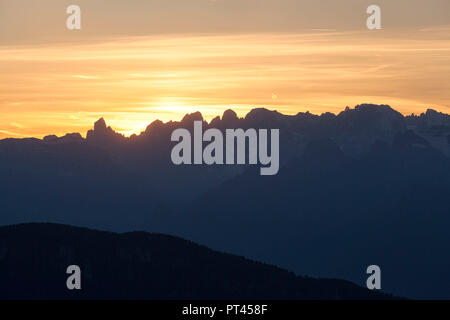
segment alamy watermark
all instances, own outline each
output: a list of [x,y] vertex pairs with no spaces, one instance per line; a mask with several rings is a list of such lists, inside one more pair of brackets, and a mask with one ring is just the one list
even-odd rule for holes
[[[71,5],[66,8],[66,13],[71,15],[66,19],[66,27],[70,30],[81,30],[81,10],[80,6],[76,5]],[[366,25],[369,30],[378,30],[382,29],[381,24],[381,9],[379,5],[371,5],[366,8],[366,13],[370,15],[366,21]]]
[[[279,167],[279,129],[270,129],[270,144],[269,139],[268,129],[261,129],[257,130],[251,128],[244,131],[243,129],[225,129],[225,146],[223,133],[219,129],[211,128],[203,132],[202,121],[194,121],[193,140],[189,130],[183,128],[179,128],[173,131],[171,135],[171,141],[180,142],[174,146],[171,152],[171,159],[173,163],[177,165],[186,164],[205,164],[209,165],[216,164],[222,165],[245,164],[249,164],[254,165],[259,164],[266,167],[260,168],[260,175],[274,175],[278,173]],[[204,148],[203,147],[203,142],[210,142]]]
[[71,5],[67,7],[66,12],[66,13],[71,15],[66,19],[66,27],[70,30],[80,30],[81,28],[81,8],[77,5]]
[[72,290],[76,289],[77,290],[81,290],[81,270],[79,266],[77,265],[71,265],[67,267],[66,272],[66,273],[71,275],[67,278],[66,283],[67,289]]
[[367,18],[366,25],[369,30],[380,30],[381,28],[381,10],[380,6],[376,5],[371,5],[367,8],[366,13],[371,15]]
[[366,273],[371,275],[367,278],[366,284],[367,288],[371,290],[375,290],[373,289],[380,290],[381,288],[381,270],[379,266],[377,265],[371,265],[367,267]]

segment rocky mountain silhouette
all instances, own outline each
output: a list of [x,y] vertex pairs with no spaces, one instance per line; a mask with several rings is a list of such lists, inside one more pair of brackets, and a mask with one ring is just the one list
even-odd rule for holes
[[[151,299],[155,300],[178,299],[289,299],[392,299],[392,296],[362,288],[348,281],[332,279],[318,279],[297,276],[290,272],[270,265],[258,263],[238,256],[221,253],[182,239],[166,235],[141,232],[131,232],[120,234],[53,224],[26,224],[4,227],[0,227],[0,299]],[[81,290],[67,290],[66,281],[69,276],[66,272],[68,265],[78,265],[81,271]]]
[[[364,104],[333,114],[314,115],[309,112],[289,115],[265,109],[255,109],[240,119],[232,109],[208,123],[199,112],[188,114],[179,122],[154,121],[140,134],[127,137],[115,132],[101,118],[84,138],[78,133],[57,137],[0,140],[0,225],[34,222],[54,222],[120,232],[142,230],[180,236],[212,248],[284,267],[299,274],[347,279],[363,286],[367,277],[365,269],[368,265],[379,264],[383,272],[383,289],[398,295],[414,298],[450,298],[449,276],[450,250],[450,127],[449,116],[430,109],[420,115],[404,116],[388,106]],[[276,176],[260,176],[256,167],[247,165],[206,165],[178,166],[171,164],[170,153],[174,143],[170,141],[171,132],[179,127],[191,130],[195,120],[203,120],[203,128],[249,128],[280,129],[280,170]]]

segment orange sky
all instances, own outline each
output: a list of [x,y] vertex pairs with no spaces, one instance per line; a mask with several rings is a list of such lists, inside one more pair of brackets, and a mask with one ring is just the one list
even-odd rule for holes
[[118,35],[85,41],[11,42],[0,45],[0,138],[34,136],[75,132],[85,133],[99,117],[103,117],[114,129],[127,135],[140,132],[153,120],[179,120],[186,113],[199,110],[209,120],[230,107],[242,116],[255,107],[265,107],[289,114],[305,111],[320,113],[327,111],[338,112],[349,106],[364,103],[389,104],[402,113],[420,113],[431,107],[450,114],[450,26],[375,31],[357,30],[311,30],[307,31],[238,33]]

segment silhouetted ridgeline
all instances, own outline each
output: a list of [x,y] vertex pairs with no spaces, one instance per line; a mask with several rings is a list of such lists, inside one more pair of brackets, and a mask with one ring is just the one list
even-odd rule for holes
[[[140,232],[134,232],[119,234],[53,224],[29,224],[4,227],[0,227],[0,299],[91,299],[272,299],[390,299],[391,297],[359,287],[347,281],[330,279],[316,279],[298,276],[276,267],[251,261],[241,257],[217,252],[191,242],[165,235]],[[68,290],[66,286],[66,268],[74,264],[81,268],[81,290]]]
[[347,279],[364,286],[367,265],[378,264],[382,271],[382,288],[397,295],[415,298],[450,298],[450,232],[450,116],[430,110],[419,116],[403,116],[388,106],[361,105],[336,115],[328,113],[319,116],[305,113],[289,116],[264,109],[255,109],[240,119],[231,109],[202,127],[280,129],[280,170],[276,176],[260,177],[258,168],[244,165],[214,166],[174,166],[170,158],[171,147],[170,135],[175,128],[192,128],[193,121],[203,119],[200,113],[187,114],[181,122],[152,122],[142,134],[127,138],[115,132],[100,118],[84,140],[78,133],[61,137],[49,136],[44,139],[6,139],[0,141],[0,225],[28,222],[55,222],[115,231],[143,230],[178,235],[209,247],[277,265],[301,274]]

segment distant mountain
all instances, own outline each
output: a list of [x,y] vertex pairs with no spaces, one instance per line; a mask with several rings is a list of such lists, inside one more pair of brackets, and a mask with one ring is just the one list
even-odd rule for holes
[[[48,136],[43,139],[0,139],[0,225],[34,222],[53,222],[121,232],[137,229],[180,236],[222,251],[241,255],[287,268],[299,274],[348,279],[363,286],[366,277],[365,268],[371,264],[380,264],[383,272],[383,288],[398,295],[416,298],[450,298],[449,258],[450,242],[450,116],[430,109],[421,115],[404,116],[388,106],[364,104],[333,114],[314,115],[308,112],[290,116],[259,107],[240,119],[232,109],[207,123],[199,112],[188,114],[179,122],[154,121],[141,134],[125,137],[108,127],[104,119],[98,120],[85,138],[75,132],[62,137]],[[172,164],[169,153],[174,145],[169,138],[175,128],[191,129],[195,120],[203,121],[203,128],[249,128],[280,129],[280,170],[276,176],[259,176],[257,168],[246,165],[178,166]]]
[[380,141],[373,144],[371,151],[358,159],[346,156],[332,139],[321,139],[308,143],[303,154],[281,169],[278,175],[261,179],[256,169],[247,171],[198,198],[184,216],[178,234],[220,250],[224,250],[289,268],[298,272],[318,276],[323,275],[348,279],[361,284],[365,278],[364,267],[374,263],[380,265],[384,271],[384,288],[399,294],[419,298],[450,297],[449,283],[450,245],[450,160],[432,147],[422,138],[410,131],[396,135],[392,146]]
[[[164,235],[141,232],[133,232],[119,234],[53,224],[28,224],[5,227],[0,227],[0,299],[389,299],[393,297],[356,286],[348,281],[329,279],[316,279],[298,276],[276,267],[251,261],[242,257],[221,253],[182,239]],[[81,290],[68,290],[66,286],[67,277],[66,270],[69,265],[78,265],[81,270]]]

